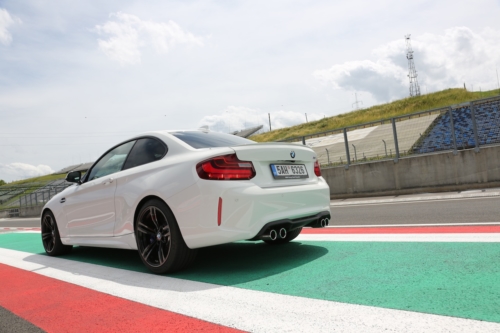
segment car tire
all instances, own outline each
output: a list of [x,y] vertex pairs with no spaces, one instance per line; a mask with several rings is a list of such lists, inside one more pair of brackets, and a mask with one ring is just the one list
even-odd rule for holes
[[278,238],[275,240],[264,240],[265,243],[273,245],[278,244],[282,244],[287,243],[295,239],[301,233],[302,229],[302,227],[301,227],[288,232],[285,238]]
[[188,248],[183,238],[175,218],[168,206],[162,201],[158,199],[151,199],[144,203],[140,209],[135,222],[135,236],[139,255],[145,266],[153,273],[158,274],[172,273],[183,269],[189,266],[195,260],[197,251],[192,249]]
[[73,245],[66,245],[62,244],[56,221],[51,211],[47,211],[42,215],[41,226],[41,231],[42,243],[44,247],[46,253],[50,256],[57,256],[69,253],[72,249]]

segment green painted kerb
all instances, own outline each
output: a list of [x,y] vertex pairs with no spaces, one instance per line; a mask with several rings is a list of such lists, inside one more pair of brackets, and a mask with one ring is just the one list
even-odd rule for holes
[[[327,300],[482,320],[500,322],[500,243],[445,243],[373,242],[295,242],[279,246],[271,246],[261,243],[240,242],[202,249],[193,267],[174,276],[179,278],[269,292]],[[136,251],[86,248],[79,247],[63,258],[143,272],[146,272]],[[13,234],[0,234],[0,247],[34,253],[43,253],[39,234]]]

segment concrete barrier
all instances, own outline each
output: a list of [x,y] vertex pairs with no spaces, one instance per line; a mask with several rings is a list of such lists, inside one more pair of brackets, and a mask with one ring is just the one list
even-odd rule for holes
[[401,158],[397,163],[391,160],[352,165],[347,169],[343,166],[322,169],[322,174],[330,186],[331,199],[383,195],[396,195],[427,192],[452,191],[477,188],[496,187],[500,186],[500,145],[490,147],[481,147],[480,151],[476,152],[472,149],[459,151],[455,156],[451,151],[412,157]]
[[37,217],[41,216],[41,213],[43,206],[39,205],[41,206],[24,207],[13,209],[8,209],[0,211],[0,218],[5,218],[26,217]]

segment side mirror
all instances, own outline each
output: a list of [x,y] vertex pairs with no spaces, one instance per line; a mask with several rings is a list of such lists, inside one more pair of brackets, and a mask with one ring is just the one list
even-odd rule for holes
[[75,171],[68,173],[66,177],[66,181],[68,182],[81,184],[81,172],[79,171]]

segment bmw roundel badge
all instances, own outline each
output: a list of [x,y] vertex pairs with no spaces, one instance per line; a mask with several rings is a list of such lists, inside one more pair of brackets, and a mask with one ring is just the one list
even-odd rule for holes
[[296,152],[292,151],[290,153],[291,158],[295,158],[295,153]]

